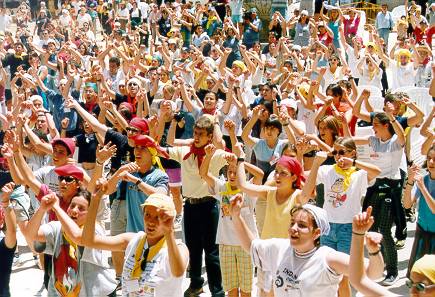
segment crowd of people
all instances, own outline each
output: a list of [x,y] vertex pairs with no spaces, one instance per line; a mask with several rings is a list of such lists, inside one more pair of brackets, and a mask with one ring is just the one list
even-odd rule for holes
[[[0,296],[10,296],[10,275],[19,255],[17,248],[18,227],[44,274],[43,282],[48,296],[121,296],[194,297],[203,293],[205,282],[202,271],[205,264],[209,291],[212,297],[258,296],[352,296],[351,287],[363,294],[373,296],[395,295],[389,288],[398,280],[398,249],[403,248],[407,237],[407,222],[417,226],[409,262],[406,284],[414,297],[435,295],[435,153],[433,124],[435,90],[432,36],[435,31],[435,3],[404,1],[405,14],[396,20],[385,2],[372,21],[350,1],[340,7],[338,1],[302,1],[300,9],[285,0],[271,0],[268,24],[259,18],[258,9],[241,0],[194,1],[92,0],[64,0],[22,3],[17,9],[0,8],[0,131],[1,147],[0,170],[1,203],[0,212]],[[413,87],[427,93],[425,100],[417,100],[409,92]],[[415,161],[410,151],[417,148],[425,163]],[[182,286],[187,271],[191,284],[183,293]],[[363,147],[370,152],[362,157]],[[181,229],[182,239],[175,232]],[[106,251],[111,251],[110,263]]]

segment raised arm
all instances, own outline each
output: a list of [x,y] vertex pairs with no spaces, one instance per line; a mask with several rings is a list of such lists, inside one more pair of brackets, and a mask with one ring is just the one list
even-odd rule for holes
[[1,205],[4,210],[4,216],[5,214],[4,221],[6,226],[4,244],[9,249],[13,249],[17,245],[16,226],[17,222],[16,221],[15,211],[14,211],[13,207],[10,207],[10,196],[14,189],[15,185],[12,181],[3,186],[2,190]]
[[243,129],[242,132],[242,136],[241,134],[242,139],[247,146],[251,148],[259,141],[259,139],[252,136],[251,135],[252,128],[253,128],[255,124],[258,120],[261,110],[262,106],[257,106],[253,109],[252,113],[252,117],[251,118]]
[[371,118],[369,113],[361,110],[361,106],[363,101],[368,101],[368,99],[370,96],[370,91],[366,89],[364,89],[358,99],[355,103],[353,110],[353,115],[367,122],[371,122]]

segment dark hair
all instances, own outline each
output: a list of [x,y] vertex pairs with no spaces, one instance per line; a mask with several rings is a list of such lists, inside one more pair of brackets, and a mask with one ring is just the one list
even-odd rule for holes
[[[291,209],[290,214],[292,218],[293,216],[296,212],[303,211],[308,215],[310,219],[314,230],[318,229],[319,227],[312,213],[302,207],[302,205],[298,204]],[[314,242],[315,246],[318,247],[320,246],[320,235]]]
[[116,64],[119,68],[120,64],[120,59],[117,57],[112,57],[109,59],[109,63],[116,63]]
[[271,114],[269,118],[266,121],[264,127],[273,127],[278,129],[279,130],[279,134],[281,134],[282,130],[282,125],[280,121],[279,120],[278,116]]
[[347,149],[351,151],[355,151],[355,156],[356,158],[357,149],[356,145],[353,139],[354,138],[348,137],[340,137],[335,140],[334,144],[338,145],[343,146]]
[[194,128],[207,130],[206,131],[208,136],[209,135],[212,135],[214,131],[214,123],[209,115],[202,115],[196,122],[195,121]]
[[343,95],[343,90],[341,86],[337,84],[332,84],[327,87],[326,92],[329,90],[332,92],[332,96],[336,97],[340,97],[340,99]]
[[373,120],[376,119],[383,125],[388,124],[388,129],[391,135],[394,135],[395,133],[394,129],[390,121],[390,120],[385,112],[378,112],[374,114]]
[[326,128],[332,130],[333,138],[335,142],[340,133],[340,125],[337,119],[333,116],[324,116],[318,121],[317,125],[317,129],[319,130],[319,126],[321,122],[324,122],[326,124]]
[[400,101],[398,95],[397,97],[397,93],[394,93],[388,92],[385,94],[384,101],[384,105],[389,102],[390,103],[394,103]]
[[84,198],[85,198],[85,201],[86,199],[89,205],[91,201],[91,193],[89,191],[82,189],[80,189],[76,195],[73,197],[80,197],[80,196]]

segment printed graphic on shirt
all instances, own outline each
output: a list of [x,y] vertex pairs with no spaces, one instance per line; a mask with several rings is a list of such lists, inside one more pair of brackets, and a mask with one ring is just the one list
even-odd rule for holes
[[339,178],[334,181],[334,182],[331,187],[330,191],[328,191],[327,196],[328,202],[335,208],[342,206],[345,202],[347,198],[347,194],[342,194],[344,191],[344,180],[343,178]]
[[78,296],[81,288],[78,275],[77,246],[71,245],[62,235],[62,242],[59,251],[55,254],[53,259],[54,271],[54,275],[55,281],[54,285],[60,296]]
[[229,217],[231,216],[230,211],[230,200],[232,196],[229,196],[226,195],[222,196],[221,208],[222,212],[222,216],[225,217]]
[[275,283],[276,288],[279,288],[283,287],[287,288],[284,290],[291,289],[299,289],[299,283],[298,277],[294,272],[287,268],[285,268],[281,271],[277,269]]

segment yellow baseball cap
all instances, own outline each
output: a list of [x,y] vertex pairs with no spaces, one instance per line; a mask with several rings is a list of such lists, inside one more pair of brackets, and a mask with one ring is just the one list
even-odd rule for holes
[[163,210],[168,211],[170,215],[175,215],[176,213],[175,206],[172,198],[169,196],[159,193],[156,193],[149,195],[147,199],[145,201],[141,206],[143,209],[147,206],[153,206],[159,209]]

